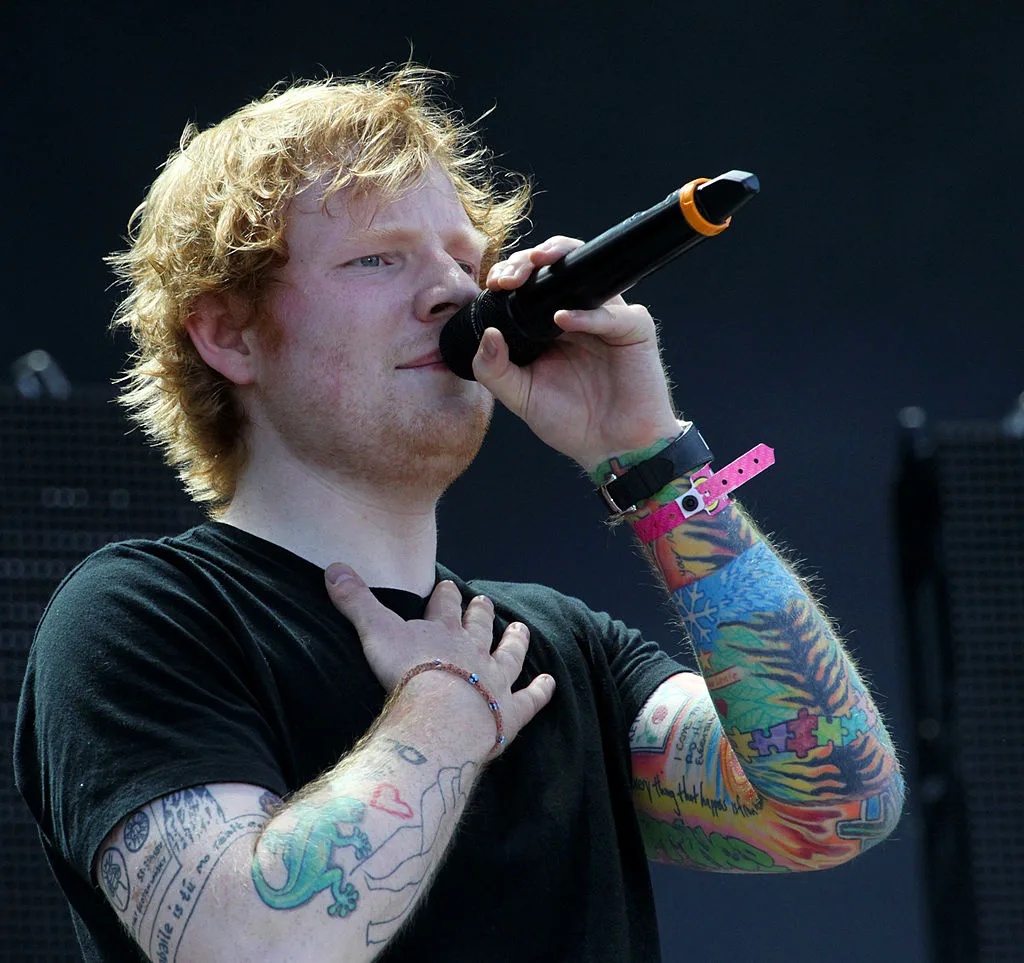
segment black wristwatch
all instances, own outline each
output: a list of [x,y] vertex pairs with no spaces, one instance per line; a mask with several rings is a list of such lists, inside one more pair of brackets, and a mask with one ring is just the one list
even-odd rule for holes
[[607,481],[598,488],[598,493],[614,517],[635,511],[638,504],[657,492],[674,479],[682,477],[712,461],[714,456],[699,432],[692,424],[665,449],[652,457],[632,467],[620,476],[610,472]]

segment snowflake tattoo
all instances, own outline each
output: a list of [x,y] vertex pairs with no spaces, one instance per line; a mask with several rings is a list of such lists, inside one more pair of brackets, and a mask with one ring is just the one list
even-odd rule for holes
[[695,582],[680,589],[675,592],[683,614],[684,624],[696,647],[704,649],[711,648],[714,629],[717,622],[718,609],[709,596],[704,592],[699,583]]

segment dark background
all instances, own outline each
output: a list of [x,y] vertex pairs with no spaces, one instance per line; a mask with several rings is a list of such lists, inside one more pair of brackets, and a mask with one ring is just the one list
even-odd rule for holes
[[[288,5],[31,4],[7,8],[4,30],[4,287],[0,358],[5,364],[32,348],[46,348],[76,384],[104,382],[117,372],[126,346],[104,330],[117,298],[100,257],[120,245],[127,218],[188,119],[206,127],[281,79],[353,73],[408,56],[455,74],[451,92],[472,117],[497,104],[484,129],[504,165],[532,174],[538,187],[532,238],[558,232],[588,238],[692,179],[739,167],[759,174],[763,194],[736,217],[732,228],[633,291],[658,316],[680,406],[699,424],[723,464],[761,440],[776,448],[778,464],[744,490],[744,502],[763,526],[802,558],[876,688],[899,745],[913,740],[896,584],[890,493],[897,451],[896,414],[904,405],[921,405],[936,419],[998,419],[1024,390],[1024,329],[1016,299],[1019,287],[1024,13],[1019,2],[764,4],[549,4],[307,3]],[[666,959],[785,959],[794,963],[928,959],[927,923],[921,884],[922,841],[912,782],[904,820],[891,840],[848,866],[825,874],[744,879],[654,868]],[[508,416],[500,417],[479,462],[443,501],[441,558],[464,574],[546,581],[610,610],[679,650],[669,613],[624,533],[608,533],[588,486],[566,460],[545,450]]]

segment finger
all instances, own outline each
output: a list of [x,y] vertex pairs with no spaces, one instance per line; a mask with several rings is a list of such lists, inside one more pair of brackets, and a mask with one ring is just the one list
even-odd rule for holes
[[519,417],[525,417],[526,400],[528,396],[529,374],[511,362],[507,346],[500,331],[495,328],[487,328],[484,333],[472,364],[474,376],[492,395]]
[[648,310],[643,305],[616,304],[611,303],[593,310],[558,310],[552,319],[563,331],[590,334],[598,337],[610,345],[625,346],[656,340],[656,328]]
[[556,687],[555,679],[549,674],[540,674],[528,686],[512,694],[511,699],[511,705],[514,709],[517,721],[522,729],[536,714],[550,702],[554,694]]
[[553,263],[562,258],[572,251],[582,246],[584,242],[580,239],[557,235],[550,237],[541,244],[527,250],[526,253],[531,264],[536,267]]
[[493,654],[493,658],[501,664],[510,674],[510,679],[514,680],[521,672],[530,643],[530,633],[528,627],[519,622],[513,622],[507,626]]
[[507,259],[496,263],[489,271],[486,284],[490,290],[508,290],[521,286],[532,273],[539,267],[555,263],[571,251],[581,246],[583,242],[578,239],[561,236],[555,236],[537,246],[516,252]]
[[462,627],[461,594],[456,584],[450,580],[443,580],[436,585],[428,601],[424,614],[424,618],[431,621],[439,621],[453,631]]
[[325,570],[325,579],[329,596],[335,606],[354,626],[362,641],[382,634],[399,617],[377,600],[361,577],[350,567],[342,563],[333,563]]
[[486,641],[489,647],[492,636],[494,615],[494,608],[493,603],[487,596],[479,595],[470,600],[462,619],[463,627],[475,638],[480,638]]

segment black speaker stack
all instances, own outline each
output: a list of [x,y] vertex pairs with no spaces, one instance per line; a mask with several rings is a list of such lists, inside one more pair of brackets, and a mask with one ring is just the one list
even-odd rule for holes
[[929,423],[921,409],[904,410],[902,455],[895,505],[909,657],[908,673],[916,731],[916,775],[907,804],[921,816],[925,831],[926,882],[935,960],[941,963],[1020,963],[1024,958],[1024,417],[1024,408],[1000,423]]
[[0,768],[0,850],[3,854],[3,871],[0,875],[0,958],[25,963],[73,960],[79,956],[66,904],[43,857],[34,822],[14,786],[10,760],[16,710],[28,648],[36,625],[49,598],[63,576],[91,551],[111,541],[138,536],[155,537],[181,531],[199,521],[199,514],[159,456],[128,423],[112,399],[112,388],[76,389],[66,398],[26,398],[13,389],[0,389],[0,693],[0,733],[8,762]]

